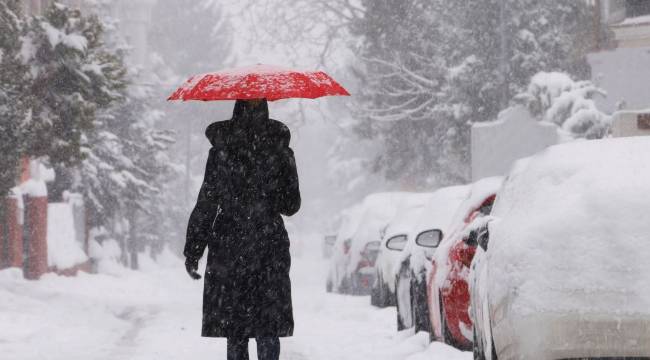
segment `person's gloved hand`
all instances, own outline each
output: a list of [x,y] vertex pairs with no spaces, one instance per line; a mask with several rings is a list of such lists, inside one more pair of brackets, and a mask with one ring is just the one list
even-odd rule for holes
[[201,275],[198,272],[198,264],[199,260],[197,259],[193,259],[187,258],[185,262],[186,271],[192,279],[197,280],[201,279]]

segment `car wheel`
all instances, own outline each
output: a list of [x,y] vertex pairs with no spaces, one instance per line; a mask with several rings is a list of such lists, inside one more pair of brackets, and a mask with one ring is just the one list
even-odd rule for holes
[[376,275],[376,279],[375,284],[371,287],[370,300],[372,306],[381,307],[382,307],[381,300],[381,280],[379,276],[380,275]]
[[[401,312],[405,310],[400,308],[400,303],[397,299],[397,293],[396,296],[396,306],[397,330],[400,331],[407,329],[403,321],[401,314]],[[399,287],[399,275],[396,279],[395,284],[397,290]]]
[[358,295],[359,293],[359,285],[358,277],[356,273],[355,273],[351,275],[350,284],[350,294],[353,295]]
[[491,340],[491,354],[492,352],[491,360],[498,360],[498,358],[494,342],[493,337]]
[[476,360],[486,360],[483,347],[482,348],[482,344],[478,339],[478,335],[477,337],[476,329],[474,329],[473,332],[473,359]]
[[328,293],[332,293],[333,289],[333,285],[331,281],[332,280],[328,280],[326,283],[326,292]]
[[387,287],[385,283],[384,284],[383,279],[378,273],[377,275],[376,286],[372,288],[371,297],[371,304],[380,308],[384,308],[389,306],[389,301]]
[[340,289],[340,293],[349,295],[354,293],[354,287],[353,280],[352,276],[346,276],[342,279]]
[[416,279],[412,285],[412,302],[413,316],[416,332],[423,331],[431,333],[431,327],[429,321],[429,317],[427,304],[426,289],[426,283],[419,283]]
[[445,308],[442,300],[442,296],[439,296],[440,300],[441,314],[440,313],[441,319],[441,326],[442,334],[443,338],[441,339],[443,343],[447,344],[455,348],[460,349],[460,348],[454,339],[448,326]]

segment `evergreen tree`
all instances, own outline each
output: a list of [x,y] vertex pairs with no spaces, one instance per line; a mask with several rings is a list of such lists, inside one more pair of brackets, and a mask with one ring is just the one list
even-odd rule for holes
[[125,263],[137,269],[137,253],[142,251],[145,245],[159,245],[164,239],[164,234],[160,228],[150,224],[169,223],[162,214],[165,209],[160,205],[161,191],[172,167],[167,155],[168,148],[174,140],[169,132],[157,128],[158,112],[151,108],[152,91],[150,86],[136,84],[140,79],[140,74],[128,70],[124,60],[128,52],[116,26],[117,22],[106,12],[103,3],[98,3],[93,18],[102,30],[88,58],[100,68],[105,81],[101,82],[113,97],[111,103],[96,111],[93,130],[84,135],[84,147],[88,149],[80,170],[76,188],[85,194],[88,204],[90,225],[120,243]]
[[4,207],[4,199],[11,188],[15,186],[18,175],[19,160],[23,149],[21,142],[21,127],[27,115],[28,97],[25,90],[28,83],[28,69],[23,63],[20,55],[22,46],[21,37],[23,22],[20,1],[8,0],[0,2],[0,152],[3,156],[0,156],[0,216]]

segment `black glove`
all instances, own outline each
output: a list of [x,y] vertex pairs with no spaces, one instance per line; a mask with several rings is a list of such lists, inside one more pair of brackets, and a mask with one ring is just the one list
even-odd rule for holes
[[201,275],[198,272],[198,264],[199,260],[197,259],[193,259],[187,258],[185,262],[186,271],[192,279],[197,280],[201,279]]

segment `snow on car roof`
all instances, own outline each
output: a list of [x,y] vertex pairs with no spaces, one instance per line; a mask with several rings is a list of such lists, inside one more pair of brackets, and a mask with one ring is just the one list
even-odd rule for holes
[[515,287],[527,311],[556,310],[570,310],[585,304],[576,297],[566,296],[566,292],[577,291],[586,295],[593,291],[607,291],[608,296],[590,297],[589,310],[623,313],[643,312],[647,314],[650,307],[650,248],[648,242],[650,223],[645,215],[650,208],[650,167],[647,162],[650,151],[650,139],[645,137],[583,141],[554,146],[515,166],[508,177],[496,201],[492,214],[496,219],[490,223],[490,242],[487,254],[490,265],[490,280],[496,294],[503,293]]
[[415,228],[420,217],[421,212],[424,211],[426,205],[434,193],[422,193],[403,200],[398,208],[394,217],[390,221],[386,230],[385,239],[386,239],[399,234],[404,234],[406,235]]
[[461,185],[441,188],[432,194],[416,222],[414,226],[409,233],[408,241],[405,248],[401,253],[401,261],[411,256],[410,264],[413,269],[417,270],[423,267],[426,260],[424,249],[415,244],[415,238],[421,231],[438,228],[444,232],[447,228],[454,212],[458,206],[467,196],[469,192],[469,186]]

